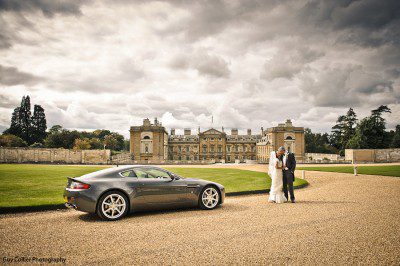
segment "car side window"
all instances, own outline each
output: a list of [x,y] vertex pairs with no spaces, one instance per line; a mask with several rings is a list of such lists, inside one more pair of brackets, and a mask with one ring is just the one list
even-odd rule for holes
[[133,170],[127,170],[129,171],[125,171],[120,173],[122,175],[120,176],[127,177],[137,177],[137,176]]
[[137,177],[140,178],[153,178],[153,177],[144,171],[140,169],[136,169],[134,170]]
[[164,171],[160,169],[154,168],[149,168],[145,170],[149,175],[150,177],[155,178],[164,179],[171,178],[168,172]]

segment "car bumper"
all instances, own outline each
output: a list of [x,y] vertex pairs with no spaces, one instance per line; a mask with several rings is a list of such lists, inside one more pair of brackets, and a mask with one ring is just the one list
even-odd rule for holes
[[88,190],[74,190],[67,188],[66,188],[63,195],[64,197],[65,206],[68,208],[91,213],[95,213],[96,209],[96,200],[88,194]]

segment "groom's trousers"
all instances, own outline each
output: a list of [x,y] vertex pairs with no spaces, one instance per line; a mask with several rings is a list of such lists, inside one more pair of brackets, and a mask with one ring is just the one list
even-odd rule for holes
[[294,191],[293,189],[294,175],[290,170],[284,170],[283,173],[283,189],[286,199],[288,199],[289,201],[288,194],[288,189],[289,187],[290,198],[292,201],[295,200]]

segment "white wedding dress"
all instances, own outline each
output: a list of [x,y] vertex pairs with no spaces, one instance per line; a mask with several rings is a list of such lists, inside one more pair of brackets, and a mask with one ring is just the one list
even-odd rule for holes
[[276,154],[274,150],[270,155],[269,166],[268,174],[270,175],[272,181],[268,200],[269,202],[282,203],[286,202],[287,200],[283,192],[283,176],[282,169],[277,169],[276,166],[282,167],[282,161],[280,161],[276,158]]

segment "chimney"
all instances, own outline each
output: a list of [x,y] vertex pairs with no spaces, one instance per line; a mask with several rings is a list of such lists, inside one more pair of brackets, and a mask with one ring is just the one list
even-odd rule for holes
[[264,130],[262,126],[261,128],[261,134],[263,137],[264,134]]
[[198,128],[198,132],[200,135],[200,125]]
[[171,131],[171,135],[175,135],[175,129],[172,128]]
[[291,120],[289,119],[287,119],[285,123],[285,127],[292,127],[293,126]]
[[251,129],[247,129],[247,135],[251,135]]
[[191,135],[191,129],[186,128],[185,130],[184,128],[184,135]]
[[238,129],[234,128],[232,129],[231,130],[231,135],[236,135],[234,136],[238,135]]
[[156,125],[158,125],[158,119],[156,118],[154,118],[154,125],[158,126]]

